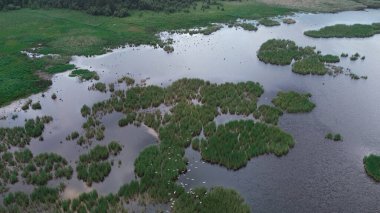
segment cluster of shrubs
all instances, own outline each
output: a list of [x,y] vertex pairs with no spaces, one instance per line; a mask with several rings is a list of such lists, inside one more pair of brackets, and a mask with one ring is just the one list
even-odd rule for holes
[[315,104],[308,99],[312,96],[308,92],[307,94],[303,94],[292,91],[288,92],[283,92],[279,91],[277,95],[272,101],[273,104],[280,109],[289,113],[296,113],[309,112],[311,111],[315,108]]

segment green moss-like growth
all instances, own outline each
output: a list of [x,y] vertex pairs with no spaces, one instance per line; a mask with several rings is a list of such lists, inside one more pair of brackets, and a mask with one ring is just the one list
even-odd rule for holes
[[204,213],[213,212],[226,212],[243,213],[247,213],[251,211],[247,204],[245,204],[244,200],[236,191],[229,189],[225,189],[221,187],[216,187],[209,190],[205,188],[196,188],[190,192],[182,194],[175,203],[173,211],[174,213],[183,212],[189,213],[192,212]]
[[54,65],[48,68],[47,68],[46,72],[50,74],[54,74],[64,72],[70,70],[75,69],[75,65],[71,64],[56,64],[58,65]]
[[314,75],[324,75],[327,73],[327,69],[323,63],[320,60],[318,56],[309,56],[311,57],[307,57],[295,62],[292,66],[292,71],[295,73],[305,75],[311,74]]
[[271,101],[273,104],[283,110],[289,113],[309,112],[313,110],[315,108],[315,104],[310,101],[309,99],[311,96],[311,94],[302,94],[291,91],[289,92],[278,92],[277,97]]
[[258,23],[265,26],[270,27],[274,26],[278,26],[280,25],[280,21],[279,23],[278,21],[266,18],[262,19],[260,19]]
[[31,106],[33,110],[41,110],[42,108],[40,102],[35,102],[37,103],[33,103]]
[[255,25],[248,23],[239,23],[235,24],[235,26],[243,28],[244,30],[251,31],[257,31],[258,29]]
[[98,75],[95,71],[91,71],[83,69],[78,69],[73,71],[72,71],[70,75],[68,76],[73,77],[79,77],[82,81],[87,80],[92,80],[90,79],[99,80],[99,76]]
[[370,37],[376,34],[380,34],[380,23],[375,23],[373,24],[368,24],[370,25],[363,24],[359,24],[349,25],[339,24],[322,28],[318,30],[305,31],[304,34],[311,37],[318,38],[334,38],[332,37],[341,38],[361,38]]
[[366,173],[377,182],[380,182],[380,156],[378,155],[370,154],[372,155],[366,156],[364,157],[363,161]]
[[262,121],[266,123],[271,124],[277,125],[278,121],[280,116],[283,115],[283,112],[277,108],[266,105],[262,105],[258,107],[257,111],[253,112],[255,113],[253,114],[256,119],[260,119]]
[[211,136],[205,141],[201,143],[201,154],[203,159],[212,163],[217,163],[231,169],[238,169],[246,165],[249,159],[253,157],[269,153],[274,153],[277,157],[285,154],[295,145],[292,136],[282,131],[276,127],[270,126],[260,123],[255,123],[252,121],[233,121],[218,127],[215,134]]
[[79,157],[79,161],[76,168],[78,175],[78,179],[85,181],[89,186],[94,182],[101,182],[108,176],[111,171],[111,164],[108,160],[110,154],[117,155],[121,151],[122,147],[116,142],[112,142],[107,146],[102,146],[98,145],[91,149],[88,154],[84,154]]
[[322,62],[331,63],[336,63],[340,62],[340,60],[339,56],[328,54],[327,55],[319,56],[319,60]]
[[102,92],[106,92],[107,90],[106,84],[99,82],[98,82],[94,84],[94,88],[99,91]]
[[326,134],[325,138],[330,140],[337,141],[343,141],[343,137],[339,134],[327,133],[329,134]]
[[305,56],[310,55],[314,55],[315,53],[313,48],[309,47],[301,48],[303,47],[298,47],[294,41],[288,40],[274,39],[270,39],[261,45],[257,55],[260,60],[266,63],[277,65],[289,65],[294,60],[298,60]]

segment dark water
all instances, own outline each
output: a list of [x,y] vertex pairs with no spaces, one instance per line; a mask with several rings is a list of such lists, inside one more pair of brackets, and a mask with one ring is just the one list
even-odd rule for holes
[[[362,162],[363,157],[371,153],[380,153],[380,35],[363,39],[314,39],[303,36],[303,31],[339,23],[365,23],[380,22],[380,11],[375,10],[331,14],[299,14],[294,16],[298,24],[267,28],[261,26],[257,32],[249,32],[233,28],[225,28],[209,36],[195,35],[172,35],[175,41],[173,54],[168,54],[161,50],[146,46],[118,49],[111,53],[94,57],[74,57],[72,63],[80,67],[98,71],[102,82],[114,82],[118,77],[128,74],[139,80],[149,78],[148,84],[167,85],[172,81],[184,77],[195,77],[217,82],[226,82],[255,81],[264,85],[265,92],[259,103],[269,103],[279,90],[293,90],[311,93],[313,102],[318,106],[309,114],[286,114],[280,119],[279,126],[295,137],[296,145],[287,155],[280,158],[270,155],[262,156],[251,160],[246,167],[236,171],[230,171],[222,167],[201,162],[199,153],[187,149],[186,155],[190,160],[188,173],[180,177],[179,181],[188,189],[198,186],[222,186],[236,189],[251,206],[253,211],[262,212],[380,212],[380,184],[373,182],[365,173]],[[48,98],[42,98],[40,94],[32,96],[32,100],[41,100],[43,111],[12,112],[26,100],[18,101],[7,107],[0,109],[0,115],[18,114],[19,118],[15,121],[9,119],[0,121],[0,126],[11,126],[23,124],[23,118],[32,118],[38,115],[52,115],[54,119],[53,123],[48,125],[44,134],[45,142],[33,141],[30,148],[34,153],[47,152],[56,152],[71,160],[74,168],[79,155],[87,150],[64,140],[67,134],[79,129],[84,120],[80,115],[80,107],[84,104],[91,104],[108,98],[109,94],[86,90],[92,82],[80,83],[77,79],[69,78],[67,73],[55,75],[53,87],[45,93]],[[324,54],[359,53],[366,56],[366,60],[353,62],[343,58],[339,65],[348,68],[359,75],[368,75],[368,80],[355,81],[343,75],[337,77],[325,76],[302,76],[291,73],[289,65],[283,67],[264,64],[257,60],[256,52],[261,44],[271,38],[286,38],[294,40],[300,45],[316,46]],[[109,177],[101,184],[91,186],[101,193],[115,192],[120,186],[134,178],[133,169],[133,162],[143,148],[156,142],[156,137],[146,128],[129,127],[120,128],[116,125],[121,114],[113,114],[103,118],[106,128],[106,138],[99,144],[105,144],[112,140],[119,140],[124,146],[123,152],[115,161],[121,159],[123,163],[119,169],[115,164]],[[68,184],[65,196],[72,197],[78,192],[92,190],[74,177]],[[343,135],[344,140],[341,144],[323,140],[326,132],[337,132]],[[63,101],[53,101],[49,97],[54,91]],[[225,122],[233,117],[219,117],[217,122]],[[19,185],[16,189],[27,189],[27,186]]]

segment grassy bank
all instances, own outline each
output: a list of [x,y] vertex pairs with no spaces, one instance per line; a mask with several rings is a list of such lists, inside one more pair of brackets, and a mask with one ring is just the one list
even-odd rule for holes
[[[265,17],[288,14],[293,10],[275,6],[270,6],[249,0],[242,2],[224,2],[224,10],[218,9],[216,6],[204,11],[199,7],[195,9],[191,9],[189,13],[179,12],[170,14],[147,11],[131,11],[131,16],[124,18],[93,16],[78,11],[53,9],[49,10],[37,10],[25,9],[0,13],[0,25],[2,29],[0,33],[0,86],[0,107],[19,98],[42,91],[50,86],[50,81],[41,79],[35,74],[39,69],[51,73],[61,69],[72,55],[91,55],[104,53],[106,49],[126,44],[149,44],[159,42],[155,34],[161,31],[205,26],[213,22],[226,22],[242,18],[256,19]],[[37,48],[36,52],[46,54],[52,53],[61,55],[61,57],[47,57],[43,59],[30,60],[21,51],[30,49]]]

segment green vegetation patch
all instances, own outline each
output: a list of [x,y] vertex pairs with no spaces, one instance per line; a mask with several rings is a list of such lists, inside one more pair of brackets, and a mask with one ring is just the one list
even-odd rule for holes
[[260,123],[255,123],[252,121],[233,121],[223,125],[218,126],[215,134],[211,136],[201,143],[201,151],[202,159],[212,163],[217,163],[231,169],[238,169],[246,165],[247,162],[253,157],[269,153],[273,153],[277,156],[281,156],[288,153],[289,149],[294,146],[294,142],[292,136],[282,131],[278,128]]
[[327,55],[323,55],[319,56],[319,60],[322,62],[329,63],[336,63],[340,62],[340,60],[339,56],[328,54]]
[[325,138],[329,140],[338,141],[343,141],[343,137],[339,134],[330,133],[326,134]]
[[260,105],[256,111],[253,114],[256,119],[259,119],[264,122],[270,124],[277,125],[279,118],[279,117],[283,115],[283,112],[280,110],[278,108],[266,105]]
[[78,177],[78,179],[85,181],[89,186],[94,182],[101,182],[108,176],[111,171],[111,164],[108,160],[110,154],[117,155],[122,149],[121,145],[113,141],[108,146],[102,146],[98,145],[91,149],[88,154],[84,154],[79,157],[79,161],[76,168]]
[[272,103],[277,107],[289,113],[309,112],[313,110],[315,108],[315,104],[310,101],[309,99],[312,95],[308,93],[306,94],[302,94],[291,91],[289,92],[278,92],[277,97],[272,100]]
[[318,56],[311,56],[307,57],[295,62],[292,66],[292,71],[295,73],[303,75],[309,75],[307,74],[317,75],[325,75],[328,71],[328,70]]
[[366,173],[377,182],[380,182],[380,156],[372,154],[368,156],[366,156],[364,157],[363,161]]
[[251,31],[257,31],[258,29],[254,24],[246,23],[239,23],[235,24],[235,26],[243,28],[244,30]]
[[289,65],[294,60],[299,60],[304,56],[311,55],[315,54],[313,48],[309,47],[301,48],[303,47],[298,47],[294,41],[281,39],[271,39],[262,44],[257,54],[259,60],[265,62],[263,63],[268,63],[276,65]]
[[91,71],[84,69],[78,69],[73,71],[72,71],[70,75],[68,76],[73,77],[79,77],[82,81],[86,80],[90,80],[94,79],[95,80],[99,80],[99,76],[98,75],[95,71]]
[[50,74],[54,74],[64,72],[70,70],[75,69],[75,65],[71,64],[56,64],[58,65],[54,65],[46,69],[46,72]]
[[280,25],[280,22],[277,21],[272,19],[266,18],[262,19],[261,19],[257,22],[261,25],[263,25],[267,27],[278,26]]
[[307,36],[317,38],[361,38],[370,37],[376,34],[380,34],[380,23],[374,23],[369,25],[363,24],[359,24],[349,25],[339,24],[331,26],[324,27],[318,30],[314,30],[306,31],[303,33]]
[[183,193],[176,201],[174,207],[173,212],[196,212],[200,213],[217,212],[226,212],[243,213],[247,213],[251,211],[247,204],[245,204],[244,200],[236,191],[229,189],[225,189],[221,187],[216,187],[209,190],[205,188],[197,188],[187,193]]

